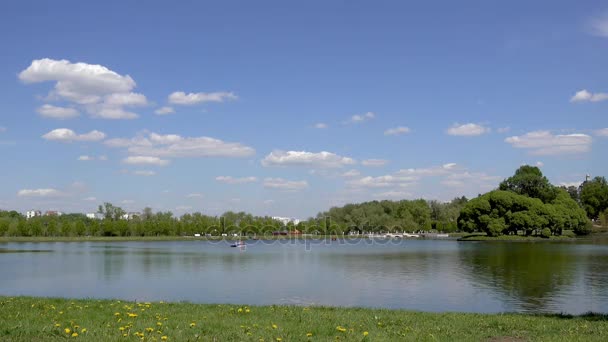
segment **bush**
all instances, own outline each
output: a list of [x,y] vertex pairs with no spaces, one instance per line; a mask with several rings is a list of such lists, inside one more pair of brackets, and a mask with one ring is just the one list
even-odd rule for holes
[[576,235],[587,235],[591,233],[592,231],[593,226],[590,220],[586,220],[588,221],[583,225],[577,226],[575,226],[573,230]]
[[550,238],[551,236],[551,230],[549,228],[545,228],[543,229],[542,229],[541,233],[541,237],[546,238]]

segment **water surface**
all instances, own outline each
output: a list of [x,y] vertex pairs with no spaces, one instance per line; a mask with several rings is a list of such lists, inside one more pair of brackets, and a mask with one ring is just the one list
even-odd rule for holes
[[162,300],[207,303],[328,305],[394,308],[429,311],[502,312],[506,311],[571,313],[608,312],[608,244],[553,243],[484,243],[431,240],[407,240],[388,243],[367,242],[345,243],[339,242],[306,244],[300,241],[250,242],[245,249],[229,247],[230,242],[185,241],[153,242],[88,242],[10,243],[0,244],[0,295],[21,295],[88,298],[116,298],[144,301]]

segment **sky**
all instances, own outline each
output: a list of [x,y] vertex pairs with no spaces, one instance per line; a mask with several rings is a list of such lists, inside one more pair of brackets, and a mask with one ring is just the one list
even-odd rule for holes
[[146,207],[180,214],[197,211],[216,216],[228,210],[264,215],[306,218],[334,206],[373,200],[428,199],[447,201],[457,196],[473,197],[490,190],[524,164],[539,166],[553,184],[580,184],[586,174],[608,176],[608,6],[602,1],[316,1],[22,1],[0,2],[0,156],[0,209],[24,211],[31,209],[91,213],[103,202],[110,202],[132,212]]

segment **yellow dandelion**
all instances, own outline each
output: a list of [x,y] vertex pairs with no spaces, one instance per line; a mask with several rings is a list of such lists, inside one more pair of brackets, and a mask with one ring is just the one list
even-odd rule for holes
[[55,327],[60,327],[60,325],[61,324],[57,323],[56,322]]
[[157,326],[161,326],[164,324],[161,322],[157,322],[156,324]]
[[276,339],[277,342],[281,342],[282,340],[282,338],[278,337]]
[[59,314],[63,314],[63,311],[60,311]]
[[119,316],[122,315],[118,312],[114,313],[115,316]]
[[133,318],[138,316],[138,314],[132,313],[128,313],[128,317]]
[[162,336],[161,339],[162,340],[164,341],[168,339],[168,337],[166,336]]
[[79,334],[75,332],[73,333],[72,333],[71,337],[77,337],[78,335]]
[[123,337],[127,337],[128,335],[129,334],[125,333],[124,332]]
[[240,308],[237,310],[239,313],[243,312],[243,310],[244,309]]
[[364,331],[363,334],[364,337],[369,335],[369,332],[368,331]]
[[341,326],[337,326],[336,329],[338,331],[343,332],[347,331],[345,330],[347,329]]
[[66,328],[65,327],[64,331],[66,334],[70,334],[71,330],[72,329]]
[[125,327],[119,327],[119,331],[124,331],[125,329]]
[[275,329],[279,328],[278,327],[276,324],[272,324],[272,328]]
[[81,330],[81,333],[85,333],[87,330],[88,329],[84,328]]
[[305,335],[308,337],[312,337],[314,335],[310,332],[309,332]]
[[73,327],[74,329],[78,329],[79,327],[79,325],[74,325]]
[[152,332],[156,329],[150,327],[145,329],[147,332]]
[[246,313],[250,313],[250,309],[248,307],[245,311]]
[[194,323],[193,321],[191,324],[190,322],[190,327],[195,327],[196,325],[195,321]]

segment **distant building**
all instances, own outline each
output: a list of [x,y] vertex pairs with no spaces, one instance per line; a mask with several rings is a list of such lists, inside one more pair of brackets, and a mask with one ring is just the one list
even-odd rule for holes
[[42,212],[38,210],[31,210],[26,212],[26,219],[30,219],[34,217],[37,217],[42,216]]
[[140,217],[141,215],[141,213],[139,212],[129,212],[122,215],[121,218],[127,220],[131,220],[137,217]]
[[44,215],[45,216],[61,216],[65,213],[58,211],[46,211]]
[[90,219],[94,219],[101,220],[105,218],[105,216],[103,214],[99,213],[88,213],[87,212],[86,217]]
[[290,222],[291,222],[295,225],[296,225],[301,222],[300,221],[299,219],[285,217],[273,216],[272,219],[277,220],[281,222],[285,225],[286,225]]

